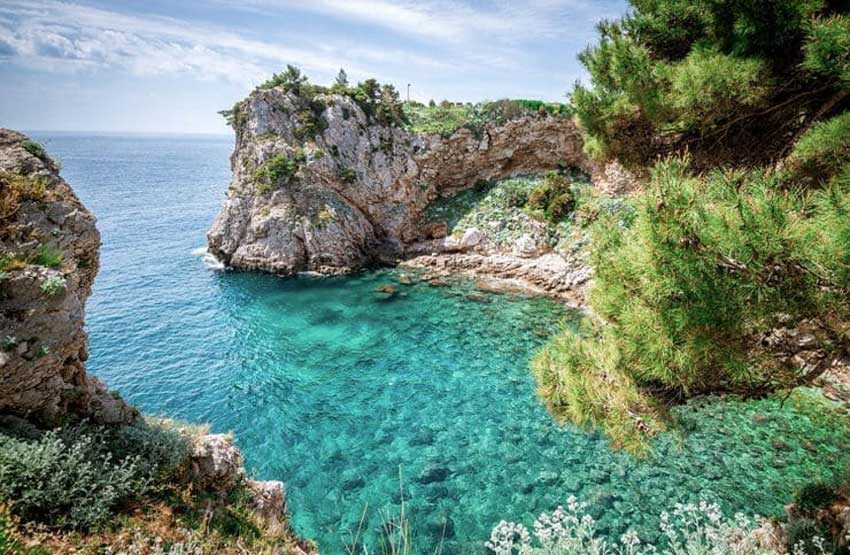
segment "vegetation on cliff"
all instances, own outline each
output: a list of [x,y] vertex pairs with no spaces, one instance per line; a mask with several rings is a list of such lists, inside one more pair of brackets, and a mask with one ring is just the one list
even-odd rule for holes
[[591,253],[597,277],[589,298],[595,317],[582,336],[563,335],[536,356],[534,367],[541,392],[556,414],[583,425],[602,426],[616,442],[639,450],[646,447],[645,438],[663,427],[664,407],[668,402],[713,391],[761,395],[810,383],[846,352],[850,341],[850,309],[846,301],[850,286],[850,147],[846,35],[848,16],[822,1],[731,1],[633,2],[634,11],[621,20],[600,25],[601,41],[580,56],[591,75],[592,87],[577,85],[571,100],[589,138],[587,149],[600,158],[615,157],[648,176],[644,192],[631,201],[636,211],[630,218],[602,217],[594,229]]
[[511,120],[526,116],[536,117],[541,116],[563,117],[567,118],[572,115],[568,105],[556,103],[546,103],[534,100],[514,99],[503,99],[476,103],[453,103],[445,100],[439,103],[432,101],[427,105],[413,101],[404,103],[403,108],[409,128],[415,133],[437,134],[445,138],[462,128],[468,129],[477,137],[482,138],[486,125],[500,125]]
[[[320,95],[342,95],[353,99],[370,120],[378,124],[408,128],[415,133],[438,134],[446,138],[463,127],[471,131],[480,138],[486,125],[500,125],[510,120],[525,116],[572,117],[570,105],[523,99],[506,99],[476,103],[454,103],[446,100],[436,103],[432,100],[427,105],[416,101],[402,101],[396,88],[391,84],[382,84],[371,78],[351,86],[345,71],[341,68],[333,86],[324,86],[312,83],[296,66],[288,65],[283,71],[274,75],[254,90],[260,91],[278,88],[305,101],[305,109],[297,115],[304,122],[302,139],[307,140],[325,128],[320,116],[328,102]],[[220,112],[237,131],[245,119],[241,101],[231,109]]]

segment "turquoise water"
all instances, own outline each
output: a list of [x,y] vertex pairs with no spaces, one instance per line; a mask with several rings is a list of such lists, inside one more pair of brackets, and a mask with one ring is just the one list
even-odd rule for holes
[[[343,540],[356,530],[365,508],[364,538],[374,544],[382,511],[398,511],[401,485],[418,552],[427,553],[444,538],[443,553],[480,553],[492,527],[502,518],[526,522],[564,502],[571,493],[590,503],[604,533],[616,536],[631,525],[647,537],[657,530],[656,515],[676,502],[710,496],[730,511],[777,515],[802,480],[838,470],[850,444],[845,424],[820,424],[822,410],[791,402],[730,403],[688,407],[680,412],[684,436],[662,436],[653,455],[642,462],[610,450],[603,437],[554,424],[534,394],[527,362],[536,348],[571,315],[551,301],[477,292],[470,282],[444,286],[398,284],[398,273],[387,271],[340,279],[290,279],[217,271],[206,266],[198,249],[226,191],[231,140],[211,137],[138,137],[34,134],[63,161],[63,173],[98,219],[103,241],[100,272],[87,311],[92,370],[146,412],[212,424],[213,431],[234,431],[253,475],[285,481],[296,531],[317,540],[324,554],[344,553]],[[375,290],[389,283],[398,289],[392,296]]]

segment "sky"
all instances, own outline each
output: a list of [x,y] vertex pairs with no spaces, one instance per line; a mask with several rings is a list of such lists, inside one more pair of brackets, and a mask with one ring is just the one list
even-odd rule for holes
[[409,83],[412,100],[482,101],[508,97],[563,101],[573,82],[586,77],[576,55],[595,40],[595,23],[622,15],[628,9],[624,0],[257,0],[0,0],[0,126],[23,130],[194,133],[230,133],[218,111],[231,106],[285,64],[298,65],[315,83],[329,84],[340,68],[345,68],[352,82],[372,77],[395,85],[405,97]]

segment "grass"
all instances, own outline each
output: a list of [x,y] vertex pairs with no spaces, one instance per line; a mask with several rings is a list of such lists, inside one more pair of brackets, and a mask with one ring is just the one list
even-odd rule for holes
[[0,272],[5,273],[24,269],[32,265],[54,268],[61,266],[64,260],[64,256],[61,250],[45,245],[41,245],[34,251],[28,255],[24,255],[16,254],[0,257]]
[[29,260],[30,264],[47,267],[51,268],[61,266],[64,256],[61,250],[46,245],[42,245],[32,255]]
[[46,181],[42,177],[17,175],[4,172],[0,172],[0,235],[4,232],[4,228],[13,221],[22,203],[28,201],[41,202],[47,199],[48,194]]

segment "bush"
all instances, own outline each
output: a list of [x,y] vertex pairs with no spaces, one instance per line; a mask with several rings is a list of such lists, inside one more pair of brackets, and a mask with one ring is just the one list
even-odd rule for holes
[[836,16],[826,19],[817,19],[813,20],[808,30],[808,38],[804,48],[805,56],[803,66],[814,73],[836,79],[845,87],[850,87],[850,17],[846,16]]
[[573,209],[575,205],[575,200],[571,188],[571,183],[568,177],[556,173],[552,173],[547,175],[541,184],[533,189],[528,198],[526,205],[529,210],[542,212],[550,223],[557,223],[564,219]]
[[347,168],[341,168],[339,172],[339,176],[341,180],[345,183],[350,184],[356,180],[357,176],[354,170]]
[[258,86],[258,89],[269,89],[277,87],[282,87],[285,92],[291,92],[297,95],[301,92],[302,87],[308,83],[307,77],[302,74],[298,67],[288,64],[283,72],[273,74],[271,78]]
[[65,280],[60,276],[54,275],[46,278],[41,285],[40,290],[49,297],[52,297],[60,294],[65,291],[66,284]]
[[826,508],[834,502],[838,495],[838,489],[833,485],[829,483],[821,481],[806,483],[795,495],[795,502],[799,510],[811,515],[821,509]]
[[569,107],[561,104],[545,103],[541,101],[504,99],[495,101],[472,104],[456,104],[446,101],[428,106],[411,102],[403,105],[409,129],[416,133],[438,134],[445,138],[463,128],[469,129],[475,137],[482,138],[486,125],[501,125],[511,120],[525,116],[551,115],[557,117],[571,117],[572,113]]
[[113,511],[129,500],[149,492],[161,482],[169,479],[187,461],[189,453],[188,440],[177,432],[144,423],[130,426],[110,428],[81,424],[41,433],[35,436],[0,433],[0,500],[11,504],[12,510],[22,519],[73,529],[87,529],[104,523],[109,520]]
[[797,141],[789,158],[789,165],[793,172],[818,179],[824,181],[837,174],[850,164],[850,110],[826,121],[816,124]]
[[559,507],[551,514],[543,514],[533,523],[534,537],[524,525],[503,521],[494,529],[486,546],[497,555],[512,555],[516,553],[527,555],[649,555],[660,553],[667,555],[776,555],[772,549],[759,543],[752,534],[756,524],[739,513],[732,519],[724,518],[718,505],[702,502],[698,504],[677,504],[670,515],[666,512],[661,515],[662,542],[657,545],[644,544],[635,532],[629,531],[622,535],[619,542],[611,542],[597,536],[595,520],[583,511],[586,505],[577,503],[574,497],[569,497],[567,508]]
[[552,200],[545,209],[545,218],[551,223],[557,223],[563,220],[572,212],[575,205],[575,200],[571,192],[567,192],[559,195]]
[[596,277],[588,298],[597,320],[585,337],[554,340],[534,362],[542,393],[554,411],[578,423],[600,425],[622,444],[640,440],[631,436],[659,429],[651,391],[678,398],[720,391],[754,395],[806,383],[818,374],[804,373],[786,359],[759,348],[759,338],[771,330],[812,319],[823,323],[824,338],[838,348],[846,348],[845,327],[850,320],[850,308],[842,296],[850,285],[850,233],[845,218],[850,205],[850,187],[832,187],[807,196],[784,187],[778,175],[768,172],[717,171],[704,177],[690,176],[685,160],[668,160],[656,166],[646,192],[639,200],[632,225],[624,228],[619,216],[600,216],[593,229],[590,255]]
[[22,203],[26,201],[42,202],[47,198],[47,189],[45,180],[40,177],[27,176],[12,174],[0,171],[0,235],[4,230],[4,226],[14,220]]
[[298,162],[284,153],[279,153],[274,156],[257,169],[254,174],[255,181],[260,185],[261,192],[267,192],[272,190],[281,184],[281,182],[288,182],[298,169]]
[[797,555],[824,555],[832,552],[831,548],[826,547],[824,538],[828,537],[828,531],[822,529],[815,520],[808,519],[798,519],[791,522],[785,529],[786,537],[786,548],[788,552]]
[[32,155],[43,160],[50,160],[42,144],[36,142],[29,139],[25,139],[21,144],[22,148]]

